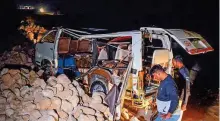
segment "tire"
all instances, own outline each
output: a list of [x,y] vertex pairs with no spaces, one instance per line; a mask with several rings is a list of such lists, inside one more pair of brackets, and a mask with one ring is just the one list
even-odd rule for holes
[[52,69],[51,71],[52,67],[50,66],[52,66],[50,62],[51,61],[45,60],[43,60],[41,64],[41,66],[44,71],[43,75],[42,75],[44,80],[47,81],[47,80],[51,75],[52,77]]
[[105,84],[102,83],[104,82],[98,81],[94,81],[91,86],[90,89],[91,94],[93,94],[95,92],[102,92],[106,94],[107,94],[107,88]]

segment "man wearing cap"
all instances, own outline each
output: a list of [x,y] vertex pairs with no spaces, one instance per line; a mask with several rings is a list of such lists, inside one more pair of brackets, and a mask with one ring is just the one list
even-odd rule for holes
[[179,81],[177,82],[179,93],[180,99],[181,99],[183,104],[182,105],[181,109],[184,111],[186,110],[187,102],[188,104],[188,99],[190,95],[190,81],[189,72],[188,70],[183,63],[183,60],[181,56],[180,55],[176,55],[178,56],[175,56],[175,59],[174,57],[172,62],[175,69],[176,67],[178,70]]
[[153,80],[158,81],[160,82],[160,86],[159,86],[156,98],[157,111],[158,109],[159,114],[155,120],[156,121],[177,121],[179,118],[180,116],[177,112],[176,114],[176,110],[178,106],[178,101],[179,101],[177,92],[177,88],[175,83],[173,79],[170,75],[166,73],[162,66],[158,65],[155,65],[151,68],[150,73],[150,74]]

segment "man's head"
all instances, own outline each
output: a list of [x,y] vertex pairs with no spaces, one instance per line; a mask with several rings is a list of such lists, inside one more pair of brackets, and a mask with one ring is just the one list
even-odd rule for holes
[[176,68],[181,68],[183,65],[183,58],[179,55],[178,55],[174,57],[172,61],[172,63],[175,69]]
[[155,65],[151,68],[150,73],[151,76],[153,80],[157,81],[161,81],[165,79],[167,76],[167,74],[161,65],[157,64],[159,65]]

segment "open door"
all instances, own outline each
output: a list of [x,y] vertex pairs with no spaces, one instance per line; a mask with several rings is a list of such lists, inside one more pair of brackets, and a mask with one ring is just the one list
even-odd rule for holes
[[214,51],[214,50],[210,44],[199,34],[194,32],[181,29],[166,29],[172,34],[171,36],[187,53],[191,55],[203,54],[209,52]]

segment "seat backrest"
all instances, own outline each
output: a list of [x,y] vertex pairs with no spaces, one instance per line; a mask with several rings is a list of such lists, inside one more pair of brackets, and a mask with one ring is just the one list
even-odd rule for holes
[[58,54],[65,54],[69,52],[69,47],[71,39],[72,38],[66,37],[60,37],[58,44]]
[[98,59],[99,60],[108,60],[108,55],[106,51],[106,49],[102,48],[99,54]]
[[69,48],[69,52],[70,54],[74,54],[77,53],[79,40],[71,40]]
[[160,64],[162,67],[167,68],[168,68],[169,63],[170,59],[170,57],[169,50],[163,49],[158,49],[156,50],[155,50],[153,54],[152,65],[151,66],[158,64]]
[[78,44],[78,50],[76,51],[81,52],[91,52],[92,46],[91,42],[88,40],[80,40]]
[[124,61],[128,61],[128,56],[129,52],[126,47],[126,49],[122,46],[124,45],[119,45],[116,52],[115,57],[115,59],[122,60],[120,59],[124,59]]

